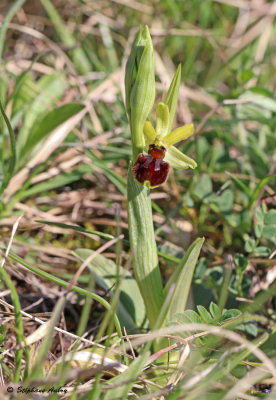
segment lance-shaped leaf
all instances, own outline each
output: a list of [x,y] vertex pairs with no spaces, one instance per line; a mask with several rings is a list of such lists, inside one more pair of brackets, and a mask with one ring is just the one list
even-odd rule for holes
[[[119,269],[120,278],[122,281],[120,288],[120,296],[118,304],[118,309],[117,311],[121,324],[130,330],[141,326],[145,321],[145,307],[137,283],[132,275],[125,269],[120,266]],[[117,276],[116,275],[117,266],[114,262],[99,254],[87,265],[89,269],[95,278],[97,284],[112,295],[113,297],[114,293],[113,289],[116,283]],[[93,250],[87,249],[78,249],[73,253],[84,262],[90,255],[95,253]]]
[[202,246],[205,238],[197,238],[191,245],[186,252],[183,258],[179,263],[176,269],[173,274],[170,278],[166,285],[165,290],[165,295],[167,295],[172,285],[175,284],[175,287],[170,299],[170,301],[167,313],[167,321],[169,321],[175,313],[184,312],[186,304],[191,285],[193,275],[194,271],[200,252]]

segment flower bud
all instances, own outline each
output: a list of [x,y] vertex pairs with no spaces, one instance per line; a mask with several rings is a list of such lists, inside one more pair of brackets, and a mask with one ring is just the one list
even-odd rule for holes
[[142,32],[140,28],[133,44],[129,58],[126,65],[125,82],[126,108],[129,118],[132,138],[133,160],[136,160],[138,154],[142,152],[144,147],[143,128],[145,122],[152,108],[155,97],[155,63],[153,47],[148,27],[146,26]]

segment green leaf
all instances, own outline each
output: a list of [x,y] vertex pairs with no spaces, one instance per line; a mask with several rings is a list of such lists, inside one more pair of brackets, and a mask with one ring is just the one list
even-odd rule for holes
[[[21,307],[18,293],[9,275],[1,264],[0,269],[0,275],[1,281],[5,283],[10,292],[12,303],[14,307],[15,329],[16,340],[18,347],[16,351],[15,358],[15,369],[13,378],[16,383],[20,378],[21,368],[23,357],[23,349],[21,346],[22,341],[24,341],[24,329],[22,316],[21,311]],[[26,351],[26,357],[28,360],[28,355]]]
[[242,180],[238,178],[234,175],[228,171],[226,171],[226,174],[230,176],[234,183],[246,194],[249,199],[251,195],[251,192],[247,186],[242,182]]
[[[54,226],[58,226],[65,229],[71,229],[76,231],[94,234],[107,240],[110,240],[115,238],[115,236],[98,231],[94,230],[90,230],[74,225],[67,224],[49,221],[41,220],[36,220],[36,222],[42,223]],[[158,255],[163,258],[170,261],[175,262],[179,262],[180,259],[177,257],[171,256],[162,252],[158,252]],[[122,242],[127,245],[131,245],[129,241],[123,238]]]
[[271,225],[267,225],[263,228],[263,232],[262,235],[264,238],[271,239],[275,238],[276,234],[276,226],[273,224],[269,224]]
[[266,109],[271,111],[276,112],[276,99],[267,95],[264,94],[266,93],[257,92],[257,88],[254,89],[256,90],[253,90],[249,91],[248,96],[249,97],[251,101],[253,97],[253,100],[254,104],[258,106],[259,108]]
[[240,272],[242,273],[246,268],[248,265],[248,261],[243,254],[237,253],[234,258],[235,262],[236,265],[239,271]]
[[67,185],[68,184],[82,179],[84,174],[91,172],[91,166],[85,164],[81,164],[81,165],[74,169],[73,171],[62,173],[52,178],[48,181],[37,184],[32,187],[28,189],[23,191],[20,195],[20,199],[26,198],[38,193],[39,193]]
[[169,109],[169,118],[168,131],[169,133],[172,129],[174,119],[177,106],[181,76],[181,66],[180,63],[171,83],[164,102],[168,107]]
[[209,176],[210,175],[205,174],[201,176],[196,183],[194,191],[194,193],[199,199],[206,200],[213,194],[213,187],[212,182]]
[[[69,286],[69,283],[63,280],[40,269],[26,261],[14,253],[10,252],[8,257],[12,260],[22,265],[32,272],[43,278],[60,286],[65,288]],[[94,300],[99,302],[106,310],[110,310],[110,306],[108,302],[102,297],[90,291],[84,289],[80,287],[73,285],[71,288],[71,290],[81,295],[86,296]],[[117,332],[120,338],[122,335],[121,327],[116,313],[114,316],[114,321]]]
[[53,74],[42,77],[37,84],[39,93],[33,100],[29,106],[25,113],[24,120],[23,124],[20,130],[18,135],[16,144],[18,153],[19,153],[19,158],[21,158],[21,154],[24,155],[24,149],[26,145],[32,142],[33,133],[37,128],[38,124],[40,124],[44,116],[48,113],[51,106],[55,105],[57,100],[62,94],[64,90],[64,82],[60,73],[54,73]]
[[256,337],[257,337],[258,333],[258,329],[256,325],[252,323],[247,323],[245,326],[245,331],[251,335],[251,336]]
[[59,14],[53,5],[50,0],[39,0],[45,9],[56,31],[60,38],[63,42],[66,47],[71,48],[70,52],[72,55],[72,59],[75,66],[78,71],[83,74],[86,74],[90,72],[92,67],[86,54],[82,47],[71,33],[67,26],[61,18]]
[[202,280],[208,268],[208,262],[206,258],[205,257],[201,257],[199,260],[195,269],[194,277],[192,278],[196,281],[197,280]]
[[84,108],[84,105],[80,103],[69,103],[62,106],[56,108],[48,113],[34,129],[32,132],[32,135],[28,136],[27,140],[21,155],[22,158],[29,152],[38,144],[52,131],[58,126],[74,115],[76,114]]
[[[120,288],[120,299],[118,305],[118,315],[122,325],[129,329],[134,329],[141,326],[145,320],[145,306],[137,284],[132,275],[120,266],[119,270],[120,278],[122,281]],[[97,255],[88,265],[89,270],[90,270],[99,286],[113,295],[113,291],[112,289],[116,283],[117,278],[116,274],[117,268],[116,264],[112,261],[101,255]],[[84,261],[90,256],[95,253],[93,250],[85,249],[77,249],[74,253],[78,258]]]
[[6,171],[4,166],[3,170],[3,174],[4,176],[0,190],[1,194],[7,186],[11,177],[12,177],[15,168],[16,162],[16,152],[15,137],[14,132],[12,128],[8,118],[5,112],[1,103],[0,101],[0,111],[7,125],[10,139],[10,152],[8,169]]
[[237,326],[237,329],[241,330],[249,334],[254,337],[256,337],[258,333],[258,329],[254,323],[248,322],[250,323],[247,323],[241,324]]
[[35,360],[30,371],[26,380],[24,383],[28,387],[31,381],[37,378],[42,378],[44,371],[44,364],[53,341],[54,337],[54,331],[59,322],[61,313],[62,313],[66,304],[67,298],[66,300],[66,295],[62,295],[58,300],[51,314],[51,319],[50,317],[49,323],[47,327],[47,331],[36,355]]
[[33,67],[33,65],[39,58],[39,54],[37,57],[33,58],[32,62],[29,64],[28,68],[21,73],[15,77],[15,84],[12,92],[7,101],[7,104],[11,102],[12,104],[12,111],[11,115],[14,116],[14,114],[18,113],[22,108],[26,109],[29,102],[32,100],[35,93],[36,84],[33,78],[30,73]]
[[264,222],[267,224],[272,224],[276,223],[276,209],[271,209],[273,210],[269,210],[266,214],[265,212],[264,218]]
[[3,21],[2,22],[0,32],[0,59],[2,59],[4,48],[6,42],[5,38],[6,32],[9,26],[9,24],[13,18],[14,16],[23,5],[24,4],[26,0],[18,0],[14,2],[7,13]]
[[245,69],[247,70],[244,70],[239,73],[241,81],[244,83],[245,83],[255,76],[254,72],[251,70]]
[[223,310],[222,315],[222,316],[221,320],[224,321],[234,318],[235,318],[241,315],[242,314],[240,310],[236,309],[231,309],[227,310]]
[[[263,225],[264,221],[264,214],[261,207],[259,207],[257,208],[255,213],[256,217],[258,223],[262,223]],[[275,221],[276,223],[276,219],[275,217]],[[275,214],[276,216],[276,213]]]
[[111,385],[111,389],[107,391],[103,397],[103,400],[107,400],[120,399],[124,400],[128,398],[129,391],[130,391],[134,383],[137,378],[142,372],[145,365],[146,361],[149,356],[149,352],[145,352],[133,361],[126,371],[115,377],[107,381]]
[[263,223],[257,223],[254,228],[255,234],[257,238],[260,238],[262,236],[263,228]]
[[200,316],[193,310],[185,310],[184,312],[175,314],[174,317],[174,318],[177,322],[181,324],[188,323],[202,323],[202,320]]
[[245,251],[249,253],[252,252],[255,246],[255,240],[252,238],[250,238],[246,241],[245,246]]
[[226,190],[219,196],[218,197],[213,199],[212,202],[216,204],[221,212],[226,212],[232,209],[233,202],[234,200],[234,196],[232,190],[228,189],[229,190]]
[[32,102],[38,91],[38,84],[30,74],[31,64],[28,69],[22,72],[16,79],[14,90],[11,96],[9,97],[8,102],[12,101],[12,114],[14,119],[18,114],[24,116],[24,113]]
[[254,255],[256,256],[263,257],[269,257],[269,256],[271,252],[271,251],[268,247],[262,246],[258,246],[260,247],[256,247],[254,251]]
[[254,204],[256,200],[258,197],[259,193],[263,186],[267,184],[271,179],[276,179],[276,174],[270,176],[268,176],[260,181],[254,191],[250,199],[249,205],[250,209]]
[[214,320],[214,322],[218,322],[221,318],[221,311],[219,307],[215,303],[211,302],[211,305],[210,303],[209,309],[211,313]]
[[209,312],[206,309],[206,308],[200,305],[198,305],[197,308],[198,312],[200,315],[204,323],[208,324],[212,324],[213,321],[211,316]]
[[105,162],[98,157],[92,152],[89,150],[87,150],[86,153],[92,160],[92,165],[94,165],[102,170],[104,174],[117,188],[123,195],[126,195],[127,190],[126,189],[126,179],[122,177],[105,164]]
[[42,223],[48,225],[57,226],[66,229],[71,229],[75,231],[80,232],[97,235],[107,240],[111,240],[115,238],[113,235],[108,234],[93,230],[89,230],[79,226],[61,223],[49,221],[40,220],[36,220],[36,222]]
[[190,289],[195,267],[197,263],[201,248],[204,242],[204,238],[198,238],[192,243],[179,263],[176,269],[168,281],[164,290],[166,297],[172,285],[175,285],[174,289],[171,295],[170,302],[168,306],[167,316],[167,320],[172,319],[173,314],[181,312],[185,310],[187,300]]

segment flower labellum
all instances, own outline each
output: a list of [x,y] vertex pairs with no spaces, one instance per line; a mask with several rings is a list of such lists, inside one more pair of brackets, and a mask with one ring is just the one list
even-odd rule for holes
[[165,182],[168,176],[169,170],[169,163],[164,161],[164,158],[166,150],[165,146],[157,146],[154,144],[149,145],[148,155],[141,153],[139,154],[135,163],[132,169],[133,176],[140,184],[148,186],[150,188],[154,188],[160,185]]

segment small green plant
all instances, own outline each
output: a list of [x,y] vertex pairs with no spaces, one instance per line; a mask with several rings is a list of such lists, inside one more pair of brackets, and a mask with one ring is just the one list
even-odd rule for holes
[[[130,164],[127,183],[128,197],[129,233],[135,277],[145,304],[147,317],[152,328],[160,328],[165,324],[172,312],[184,311],[187,300],[193,273],[204,239],[197,239],[186,253],[165,288],[163,287],[158,262],[157,250],[153,225],[150,192],[149,187],[156,186],[160,174],[162,184],[164,171],[164,164],[157,164],[151,152],[162,149],[166,153],[164,160],[174,167],[181,168],[196,167],[196,163],[171,145],[192,135],[193,128],[191,124],[177,129],[170,133],[176,109],[180,82],[180,69],[179,67],[170,87],[164,103],[158,103],[156,110],[156,132],[147,119],[153,105],[155,89],[155,75],[154,54],[150,36],[147,26],[142,33],[141,27],[134,42],[127,64],[125,80],[126,96],[126,106],[130,123],[134,167]],[[150,149],[150,158],[137,165],[136,159],[140,160],[139,154],[143,157],[142,151]],[[148,177],[139,180],[141,174]],[[158,176],[154,175],[153,169]]]
[[[112,7],[96,11],[93,29],[87,13],[95,8],[93,2],[72,0],[64,10],[56,8],[53,0],[38,1],[45,13],[39,24],[46,20],[44,35],[32,28],[23,31],[16,23],[16,14],[26,0],[15,0],[0,26],[0,125],[1,131],[0,200],[1,290],[8,289],[9,294],[1,302],[0,318],[8,322],[0,327],[0,383],[11,383],[15,396],[18,385],[51,388],[52,382],[69,389],[64,398],[87,400],[143,399],[236,400],[261,397],[272,400],[276,394],[260,393],[259,381],[270,392],[275,381],[275,301],[276,287],[273,279],[275,236],[275,212],[273,208],[275,165],[273,158],[276,104],[270,51],[262,51],[268,31],[257,31],[269,15],[256,14],[238,41],[246,47],[233,46],[232,34],[239,20],[238,6],[195,1],[187,7],[177,0],[160,0],[157,8],[145,0],[141,6],[145,23],[158,22],[159,28],[152,31],[158,53],[158,67],[155,71],[155,54],[148,28],[139,29],[128,60],[125,79],[126,111],[117,80],[127,41],[142,18],[131,6],[112,2]],[[56,307],[46,306],[52,317],[45,323],[34,310],[22,310],[22,270],[35,292],[44,285],[55,293]],[[167,92],[159,101],[158,86],[169,68],[180,63]],[[29,41],[30,58],[11,52],[29,36],[36,39]],[[185,106],[196,127],[190,124],[174,129],[173,122],[183,120],[181,113]],[[17,231],[9,235],[11,225],[23,209],[25,213]],[[263,58],[263,63],[254,58],[254,47]],[[112,20],[113,7],[123,19]],[[184,76],[186,87],[178,92]],[[60,347],[57,333],[65,339]],[[177,170],[191,168],[185,175]],[[121,201],[121,212],[114,202]],[[20,17],[28,14],[27,6]],[[185,154],[194,154],[195,161]]]

